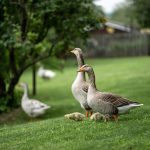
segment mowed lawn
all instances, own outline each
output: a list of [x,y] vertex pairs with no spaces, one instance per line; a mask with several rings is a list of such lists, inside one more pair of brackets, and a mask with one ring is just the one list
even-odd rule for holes
[[[30,120],[22,110],[18,111],[14,119],[5,123],[0,125],[0,150],[41,150],[45,149],[50,150],[100,150],[146,150],[150,149],[150,68],[150,57],[134,57],[132,58],[96,59],[89,59],[85,62],[93,66],[95,72],[97,88],[102,91],[105,91],[115,93],[144,104],[142,107],[132,110],[129,114],[120,116],[118,123],[110,121],[106,123],[102,121],[100,122],[94,122],[87,119],[83,121],[79,122],[64,119],[63,117],[66,113],[79,112],[84,113],[77,101],[74,100],[71,91],[71,85],[76,75],[77,66],[75,60],[70,60],[66,68],[61,72],[57,72],[57,76],[51,80],[44,80],[37,77],[37,94],[35,98],[40,100],[52,106],[52,108],[42,117],[33,121]],[[19,81],[28,83],[31,93],[31,72],[28,70]],[[33,96],[29,95],[33,98]]]

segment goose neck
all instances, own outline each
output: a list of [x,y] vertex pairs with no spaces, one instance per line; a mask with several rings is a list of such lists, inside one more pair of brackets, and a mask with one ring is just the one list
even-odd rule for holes
[[88,73],[88,74],[90,86],[94,88],[95,90],[96,88],[95,79],[95,75],[93,70],[90,71],[86,73]]
[[28,99],[28,87],[26,85],[24,88],[24,93],[22,99],[24,100]]
[[85,81],[85,73],[83,72],[78,72],[77,77],[77,79],[81,81]]
[[[78,69],[80,69],[80,66],[81,68],[84,64],[84,59],[82,54],[78,54],[80,55],[76,55],[78,65]],[[80,78],[85,80],[85,72],[78,72],[78,76],[80,76]]]
[[84,59],[82,54],[80,54],[76,56],[77,58],[78,65],[78,69],[84,65]]

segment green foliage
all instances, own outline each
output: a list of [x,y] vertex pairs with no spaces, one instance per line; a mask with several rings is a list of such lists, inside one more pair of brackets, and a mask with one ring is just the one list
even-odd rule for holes
[[7,101],[8,97],[1,97],[0,100],[0,113],[5,112],[7,112],[9,110],[7,106]]
[[150,1],[148,0],[142,1],[144,0],[127,0],[126,2],[119,6],[115,9],[111,16],[111,19],[114,20],[122,22],[128,25],[132,25],[138,27],[140,26],[145,28],[149,28],[150,24],[150,16],[149,18],[150,12]]
[[59,59],[55,57],[51,57],[51,59],[46,59],[40,62],[41,63],[44,65],[44,68],[55,69],[56,70],[63,71],[65,64],[65,60],[63,59]]
[[[0,76],[2,76],[6,78],[7,78],[8,74],[8,66],[9,62],[7,61],[8,59],[8,54],[9,53],[5,52],[5,50],[1,49],[0,52]],[[0,48],[2,48],[1,45],[0,43]],[[4,62],[5,62],[5,63],[4,64]],[[5,70],[5,71],[4,72],[4,70]]]
[[[4,21],[1,24],[1,28],[3,32],[2,39],[1,43],[5,45],[5,51],[9,51],[6,49],[13,47],[16,56],[20,56],[16,59],[16,63],[18,62],[20,65],[23,56],[28,58],[28,62],[32,62],[33,58],[34,58],[40,55],[44,52],[49,51],[51,44],[52,46],[53,41],[57,39],[57,44],[62,43],[61,48],[63,52],[67,50],[70,43],[71,45],[75,42],[76,38],[85,39],[88,34],[84,29],[86,26],[93,27],[97,24],[100,13],[98,15],[95,13],[93,8],[96,7],[92,4],[92,0],[74,1],[64,1],[60,0],[52,1],[33,1],[31,0],[27,2],[18,2],[20,1],[12,2],[3,2],[3,8],[2,6],[3,13],[3,17]],[[48,35],[52,28],[53,30],[53,34]],[[60,50],[56,48],[56,53],[59,53]]]
[[149,18],[150,14],[150,1],[148,0],[143,0],[145,1],[141,0],[132,0],[135,13],[135,16],[141,26],[142,27],[149,28],[150,26],[150,16]]
[[[75,64],[77,60],[70,60],[66,66],[70,66],[65,68],[63,73],[57,72],[57,76],[53,80],[45,81],[39,78],[38,81],[38,86],[39,92],[36,98],[52,106],[52,107],[43,118],[37,119],[34,121],[29,121],[29,119],[22,111],[18,112],[16,120],[4,124],[0,126],[0,146],[1,150],[6,150],[17,149],[26,150],[30,149],[37,150],[45,149],[66,150],[77,150],[86,149],[99,150],[97,149],[107,150],[111,148],[113,150],[127,150],[131,149],[136,150],[145,150],[149,149],[150,142],[149,140],[150,134],[149,130],[150,126],[150,103],[149,99],[150,95],[149,88],[150,90],[150,72],[149,67],[150,61],[149,57],[134,57],[136,58],[112,59],[94,59],[86,60],[87,63],[93,66],[96,76],[97,88],[103,91],[112,92],[142,103],[144,104],[142,107],[134,109],[128,114],[119,116],[119,121],[116,123],[112,121],[106,123],[104,122],[93,122],[88,119],[81,122],[77,122],[68,120],[65,120],[63,116],[67,113],[77,112],[86,113],[81,108],[78,102],[72,96],[70,88],[73,80],[75,79],[77,66]],[[29,87],[31,91],[31,73],[29,69],[22,77],[20,81],[28,81]]]
[[129,2],[124,2],[126,3],[123,3],[117,7],[115,9],[110,16],[110,19],[113,21],[117,21],[129,26],[129,25],[134,27],[138,27],[139,25],[136,18],[135,19],[134,8]]
[[36,63],[42,60],[51,56],[54,57],[65,57],[64,53],[70,49],[70,47],[74,47],[76,39],[83,41],[88,37],[88,32],[84,29],[87,27],[95,27],[99,23],[98,20],[101,11],[95,11],[95,7],[92,0],[78,0],[74,1],[66,0],[54,0],[56,1],[48,0],[44,1],[40,0],[33,0],[23,1],[17,0],[15,1],[0,1],[0,20],[1,18],[0,27],[0,33],[1,37],[0,42],[0,48],[2,52],[0,56],[0,61],[2,73],[0,73],[0,77],[4,80],[6,85],[7,83],[6,95],[9,95],[10,99],[7,105],[13,108],[16,104],[14,94],[15,85],[16,85],[24,71],[31,66]]
[[[5,95],[4,97],[0,97],[0,114],[4,112],[9,112],[12,110],[7,106],[9,99],[12,98],[8,96],[10,95]],[[15,90],[14,93],[14,103],[15,103],[14,107],[16,107],[20,106],[21,102],[20,104],[20,97],[22,96],[23,92],[21,91]]]

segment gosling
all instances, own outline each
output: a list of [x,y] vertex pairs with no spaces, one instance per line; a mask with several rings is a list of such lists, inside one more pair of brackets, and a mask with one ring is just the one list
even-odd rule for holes
[[94,113],[90,118],[91,120],[96,121],[104,120],[104,122],[108,122],[106,121],[110,120],[110,116],[108,115],[104,115],[98,112],[96,113]]
[[77,121],[83,121],[85,117],[86,116],[78,112],[73,112],[75,113],[66,114],[64,117],[64,118]]

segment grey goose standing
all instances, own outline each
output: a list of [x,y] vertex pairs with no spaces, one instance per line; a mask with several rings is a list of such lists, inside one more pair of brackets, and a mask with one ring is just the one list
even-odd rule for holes
[[129,112],[130,109],[144,105],[137,102],[134,102],[120,96],[112,94],[112,93],[101,92],[97,90],[95,82],[95,75],[92,67],[88,65],[84,65],[78,70],[81,72],[87,72],[89,77],[89,81],[90,85],[88,91],[87,97],[87,101],[89,105],[93,110],[93,111],[97,111],[103,113],[105,113],[106,110],[112,111],[111,108],[107,105],[115,105],[113,106],[117,107],[118,111],[119,114],[123,114]]
[[[87,96],[88,88],[89,84],[86,81],[85,76],[85,72],[78,72],[76,77],[73,83],[71,88],[72,92],[72,93],[74,97],[80,104],[82,108],[86,110],[86,117],[88,117],[90,111],[91,116],[92,114],[92,110],[89,106],[87,102]],[[75,54],[77,60],[78,66],[78,70],[83,64],[84,66],[84,60],[82,50],[79,48],[75,48],[75,49],[71,51],[74,55]]]

